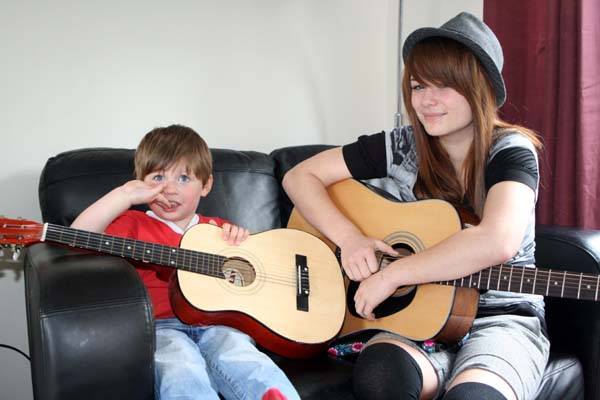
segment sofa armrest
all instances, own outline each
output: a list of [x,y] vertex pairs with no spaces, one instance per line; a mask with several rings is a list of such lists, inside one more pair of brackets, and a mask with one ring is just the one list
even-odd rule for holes
[[28,248],[25,260],[25,289],[32,376],[35,399],[149,399],[153,399],[153,356],[155,344],[152,311],[146,292],[135,270],[124,259],[81,252],[45,243],[39,243]]
[[[552,350],[576,355],[583,364],[586,399],[600,399],[600,340],[600,303],[556,298],[546,298],[546,314]],[[563,227],[538,225],[536,229],[536,262],[539,267],[593,274],[600,274],[600,231]]]

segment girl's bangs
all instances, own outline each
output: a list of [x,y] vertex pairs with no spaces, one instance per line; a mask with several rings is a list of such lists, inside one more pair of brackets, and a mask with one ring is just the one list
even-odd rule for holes
[[447,86],[457,88],[463,85],[459,85],[461,71],[464,67],[464,62],[465,52],[469,53],[467,48],[453,40],[435,37],[435,38],[426,39],[415,45],[406,63],[406,68],[410,78],[422,83],[429,83],[438,86]]

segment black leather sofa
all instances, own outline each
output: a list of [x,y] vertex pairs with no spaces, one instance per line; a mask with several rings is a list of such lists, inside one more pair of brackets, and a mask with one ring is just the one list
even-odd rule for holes
[[[35,399],[153,399],[153,357],[154,342],[152,313],[145,291],[134,270],[125,259],[83,252],[48,243],[39,243],[29,247],[26,257],[26,296],[33,385]],[[316,145],[278,149],[270,153],[213,149],[215,186],[211,194],[201,202],[199,211],[207,215],[218,215],[249,228],[254,232],[285,226],[292,206],[280,185],[283,174],[296,163],[328,147]],[[589,399],[600,399],[600,309],[598,303],[563,300],[547,300],[547,318],[552,344],[552,354],[537,399],[554,400],[583,399]],[[39,196],[43,221],[68,226],[77,214],[103,194],[132,177],[132,149],[91,148],[65,152],[49,159],[41,175],[39,186]],[[545,267],[600,274],[600,232],[545,226],[539,226],[537,236],[537,255],[539,264]],[[286,372],[297,387],[303,399],[352,399],[351,382],[352,362],[324,355],[308,360],[291,360],[271,355]]]

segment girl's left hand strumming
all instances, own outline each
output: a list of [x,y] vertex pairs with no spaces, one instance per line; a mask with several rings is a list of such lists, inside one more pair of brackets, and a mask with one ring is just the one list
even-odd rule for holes
[[364,318],[371,320],[375,319],[375,316],[373,312],[374,308],[376,307],[395,292],[397,286],[384,279],[384,270],[381,270],[360,282],[359,287],[354,296],[355,306],[356,312]]

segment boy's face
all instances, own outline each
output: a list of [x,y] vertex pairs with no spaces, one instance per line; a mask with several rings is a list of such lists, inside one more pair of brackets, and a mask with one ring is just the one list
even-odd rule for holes
[[196,212],[200,199],[208,194],[212,187],[212,174],[204,185],[192,172],[188,172],[186,167],[183,163],[179,163],[165,170],[155,171],[145,176],[143,181],[148,184],[154,186],[164,182],[165,184],[162,194],[168,203],[158,200],[152,201],[149,205],[150,209],[160,218],[173,222],[183,229],[185,229]]

